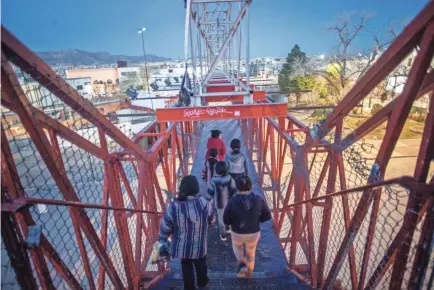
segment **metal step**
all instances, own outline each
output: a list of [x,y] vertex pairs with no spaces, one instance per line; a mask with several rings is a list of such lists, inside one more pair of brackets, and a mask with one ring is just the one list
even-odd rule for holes
[[[210,281],[208,289],[219,289],[223,290],[228,289],[259,289],[257,290],[266,289],[271,289],[275,290],[282,289],[311,289],[306,285],[299,283],[295,277],[291,275],[287,275],[272,277],[267,277],[267,274],[263,272],[255,273],[254,277],[249,279],[241,278],[237,278],[235,273],[230,273],[222,272],[220,273],[209,273],[209,277]],[[181,277],[174,279],[166,279],[158,284],[155,289],[169,289],[174,290],[183,289],[183,281]],[[256,274],[262,276],[257,278]]]

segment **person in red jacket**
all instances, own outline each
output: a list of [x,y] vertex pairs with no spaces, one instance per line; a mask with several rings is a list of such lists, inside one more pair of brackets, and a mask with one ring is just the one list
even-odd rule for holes
[[220,160],[224,160],[226,153],[226,149],[225,145],[223,141],[220,137],[221,135],[221,131],[219,130],[211,130],[211,138],[208,139],[207,146],[206,159],[210,158],[210,150],[215,147],[218,151],[218,159]]

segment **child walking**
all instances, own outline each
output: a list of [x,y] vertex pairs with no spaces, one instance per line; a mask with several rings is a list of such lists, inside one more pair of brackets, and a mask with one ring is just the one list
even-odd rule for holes
[[261,235],[260,230],[260,224],[265,222],[271,220],[271,214],[265,200],[251,191],[252,187],[252,180],[247,176],[241,176],[236,181],[236,186],[239,191],[228,203],[225,210],[223,219],[225,224],[231,226],[232,234],[232,245],[234,253],[238,262],[238,271],[237,276],[241,278],[247,277],[251,277],[254,269],[256,248]]
[[217,156],[218,156],[218,150],[215,148],[211,148],[210,151],[210,158],[208,158],[205,162],[204,169],[203,167],[202,174],[202,180],[204,180],[205,181],[207,186],[208,186],[212,177],[214,176],[215,172],[215,166],[216,164],[219,160]]
[[219,130],[212,130],[211,133],[211,138],[208,139],[207,144],[207,148],[206,159],[210,158],[210,152],[212,148],[216,148],[218,151],[218,159],[222,161],[224,160],[226,153],[226,147],[223,141],[220,137],[221,137],[221,131]]
[[227,232],[229,231],[229,227],[226,227],[223,221],[223,214],[226,206],[231,197],[236,193],[236,186],[234,180],[228,175],[225,161],[219,161],[216,165],[216,172],[215,176],[211,180],[208,189],[208,194],[213,198],[215,202],[215,206],[217,210],[218,223],[219,227],[221,240],[225,241],[227,237]]
[[248,168],[247,159],[245,155],[241,152],[241,141],[238,139],[233,139],[230,144],[230,146],[232,150],[232,152],[228,153],[226,156],[225,160],[228,166],[228,172],[235,181],[239,176],[248,176]]

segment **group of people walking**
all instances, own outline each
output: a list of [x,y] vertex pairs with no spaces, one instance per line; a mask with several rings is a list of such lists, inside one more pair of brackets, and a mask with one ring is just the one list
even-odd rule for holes
[[[237,276],[241,278],[247,278],[252,277],[255,261],[256,248],[260,238],[260,224],[271,219],[271,213],[264,199],[252,192],[252,181],[248,175],[249,171],[247,158],[241,151],[241,140],[233,139],[230,144],[231,152],[227,153],[219,130],[212,130],[207,145],[206,159],[202,173],[202,179],[206,184],[206,192],[200,192],[199,180],[193,175],[185,176],[180,183],[178,196],[168,207],[161,220],[159,237],[160,249],[160,255],[168,255],[181,260],[184,289],[195,289],[195,280],[199,289],[207,289],[209,282],[206,263],[208,228],[218,224],[220,239],[224,241],[231,239],[233,251],[238,263]],[[168,241],[171,236],[170,247]],[[195,278],[194,267],[196,271],[196,280]]]

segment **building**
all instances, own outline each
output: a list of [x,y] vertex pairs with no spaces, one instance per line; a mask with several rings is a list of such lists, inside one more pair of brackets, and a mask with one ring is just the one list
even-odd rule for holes
[[118,68],[96,68],[94,69],[72,69],[66,71],[67,78],[80,78],[87,77],[91,79],[91,83],[93,86],[93,96],[100,95],[105,95],[105,94],[109,95],[117,92],[117,84],[119,84]]
[[116,68],[118,69],[119,82],[122,82],[130,80],[136,80],[140,78],[140,67],[120,67]]
[[87,99],[91,99],[93,94],[93,88],[90,77],[84,77],[80,78],[75,78],[65,79],[72,87],[73,88],[77,90],[83,97]]
[[75,78],[90,77],[92,83],[93,85],[96,81],[100,82],[111,83],[116,83],[118,80],[118,69],[116,68],[96,68],[92,69],[68,69],[66,72],[67,78]]

